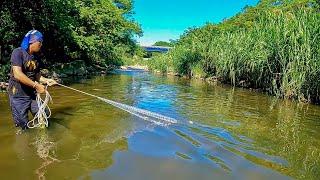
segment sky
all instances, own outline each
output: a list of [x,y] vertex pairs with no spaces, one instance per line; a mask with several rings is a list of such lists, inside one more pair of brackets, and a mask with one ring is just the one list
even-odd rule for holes
[[158,41],[168,41],[171,39],[178,39],[182,33],[190,27],[200,27],[204,25],[208,22],[213,23],[220,23],[223,19],[232,17],[242,10],[247,5],[256,5],[259,0],[160,0],[134,0],[134,19],[141,25],[143,32],[143,37],[136,39],[140,45],[152,45]]

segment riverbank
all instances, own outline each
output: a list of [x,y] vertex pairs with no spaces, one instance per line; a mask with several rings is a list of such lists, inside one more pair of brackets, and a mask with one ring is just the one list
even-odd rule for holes
[[119,70],[120,69],[121,70],[125,70],[140,71],[149,71],[148,67],[144,65],[130,65],[126,66],[120,66]]
[[[193,79],[202,81],[212,85],[217,85],[221,84],[225,85],[232,86],[232,84],[223,82],[221,77],[212,76],[210,77],[192,76],[188,76],[179,74],[173,71],[166,72],[162,72],[158,70],[152,70],[154,71],[149,71],[151,72],[158,75],[163,75],[179,77],[185,79]],[[264,92],[263,89],[259,88],[253,88],[248,85],[245,81],[241,81],[236,87],[248,89],[249,91],[260,92]]]
[[[246,79],[244,79],[234,82],[228,80],[227,81],[225,77],[221,76],[210,76],[206,74],[198,73],[200,71],[198,68],[198,72],[193,71],[189,74],[187,75],[179,73],[173,70],[174,68],[168,64],[167,64],[164,69],[162,65],[158,66],[153,65],[155,64],[150,64],[150,60],[146,61],[145,61],[143,65],[138,65],[141,66],[147,66],[149,72],[160,75],[164,75],[180,77],[186,79],[195,79],[200,80],[209,84],[216,85],[223,84],[246,89],[253,92],[262,92],[267,94],[271,96],[274,96],[280,99],[289,99],[295,101],[297,100],[298,102],[305,103],[317,104],[317,106],[320,102],[320,101],[316,99],[312,99],[311,97],[305,98],[304,96],[300,96],[297,98],[293,96],[287,97],[281,94],[281,92],[276,92],[275,94],[273,87],[266,88],[262,86],[256,86]],[[279,74],[275,74],[275,82],[278,83],[280,82],[280,76]],[[157,61],[159,57],[155,57],[153,60]]]

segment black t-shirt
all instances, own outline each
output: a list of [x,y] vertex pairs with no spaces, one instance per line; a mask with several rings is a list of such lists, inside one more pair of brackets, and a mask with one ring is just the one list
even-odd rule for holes
[[12,52],[11,59],[11,71],[9,83],[9,94],[15,96],[34,96],[35,94],[35,89],[29,86],[25,85],[21,83],[16,79],[14,77],[12,69],[12,66],[17,66],[21,67],[23,73],[29,78],[33,81],[35,81],[37,76],[40,72],[41,61],[28,53],[28,52],[20,47],[21,48],[17,48]]

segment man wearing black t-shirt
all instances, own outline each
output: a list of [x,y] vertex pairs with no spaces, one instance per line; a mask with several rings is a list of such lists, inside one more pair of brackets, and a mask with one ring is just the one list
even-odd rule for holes
[[35,58],[34,54],[40,51],[42,44],[43,40],[43,36],[39,31],[35,30],[30,30],[25,36],[21,44],[21,47],[15,49],[11,56],[11,68],[8,91],[9,95],[10,103],[11,108],[15,125],[20,127],[23,129],[27,129],[28,117],[28,112],[30,109],[34,116],[38,111],[38,107],[36,101],[36,93],[45,93],[45,86],[39,83],[45,83],[50,86],[56,84],[56,81],[42,77],[40,73],[41,66],[41,62],[39,59]]

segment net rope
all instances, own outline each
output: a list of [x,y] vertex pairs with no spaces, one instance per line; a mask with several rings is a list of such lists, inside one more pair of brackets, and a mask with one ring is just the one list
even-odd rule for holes
[[[104,98],[85,92],[71,87],[60,84],[58,84],[59,86],[78,92],[89,96],[94,97],[111,105],[127,112],[135,116],[147,121],[154,123],[158,125],[168,125],[177,123],[177,120],[173,118],[169,117],[153,112],[135,107],[121,103],[117,102]],[[49,119],[51,115],[51,111],[48,105],[49,102],[53,102],[51,96],[47,90],[45,92],[45,97],[43,100],[38,92],[36,99],[37,105],[39,110],[38,111],[35,115],[33,119],[27,123],[28,128],[41,128],[48,127],[48,119]]]
[[[85,94],[89,96],[94,97],[107,103],[113,106],[123,110],[131,114],[148,121],[153,122],[157,124],[161,123],[162,124],[173,124],[177,123],[177,120],[173,118],[169,117],[153,112],[135,107],[131,106],[121,103],[117,102],[104,98],[85,92],[71,87],[60,84],[58,84],[58,85],[72,90],[80,93]],[[161,121],[161,122],[154,121],[153,119],[157,119]]]

